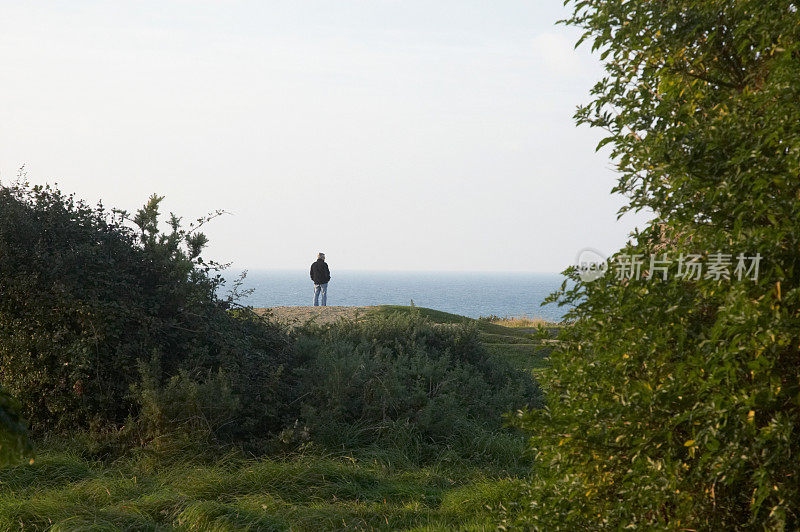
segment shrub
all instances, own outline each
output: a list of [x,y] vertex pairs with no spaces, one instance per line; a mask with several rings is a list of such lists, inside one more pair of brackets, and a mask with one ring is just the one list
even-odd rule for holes
[[[216,437],[231,439],[267,434],[281,429],[285,389],[279,381],[290,360],[288,337],[282,327],[263,321],[245,309],[234,311],[231,303],[216,297],[222,282],[216,265],[201,259],[206,237],[195,230],[206,218],[184,231],[178,218],[171,216],[169,233],[159,231],[159,197],[155,196],[130,220],[125,212],[106,210],[101,204],[94,208],[53,188],[19,184],[0,188],[0,384],[18,398],[34,432],[80,429],[113,430],[132,416],[145,415],[143,437],[152,437],[150,430],[180,422],[184,406],[209,418]],[[222,423],[213,395],[224,392],[227,409]]]
[[377,444],[401,449],[409,456],[428,460],[447,447],[462,455],[480,453],[486,434],[500,431],[503,413],[524,406],[539,407],[539,391],[530,377],[487,355],[479,341],[477,327],[465,325],[435,325],[421,316],[398,314],[379,315],[360,322],[342,321],[327,328],[309,327],[299,332],[295,347],[299,366],[298,393],[302,403],[302,420],[309,427],[312,438],[334,448],[354,448]]
[[31,452],[31,443],[28,437],[27,426],[20,414],[20,405],[9,393],[0,387],[0,466],[15,462]]
[[538,476],[506,521],[540,529],[797,529],[800,525],[800,477],[796,463],[800,450],[800,264],[800,83],[800,13],[793,2],[714,2],[708,1],[634,2],[578,0],[571,22],[584,28],[605,59],[608,76],[594,87],[595,101],[577,112],[579,121],[606,128],[621,175],[617,189],[631,197],[629,208],[650,208],[658,217],[619,255],[683,254],[730,253],[735,266],[738,253],[764,256],[758,280],[678,279],[674,263],[669,279],[618,280],[611,274],[588,284],[568,269],[576,285],[556,298],[576,305],[543,380],[548,386],[548,409],[522,414],[518,423],[530,433],[533,448],[538,454]]

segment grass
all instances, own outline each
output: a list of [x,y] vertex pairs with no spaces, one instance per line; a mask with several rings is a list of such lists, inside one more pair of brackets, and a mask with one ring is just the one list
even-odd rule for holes
[[463,464],[435,465],[400,471],[375,462],[363,462],[354,458],[301,455],[285,459],[251,459],[229,456],[203,463],[190,455],[171,457],[171,464],[160,465],[148,457],[128,457],[109,463],[83,458],[77,450],[42,451],[33,465],[21,465],[0,469],[0,528],[7,530],[27,529],[38,530],[128,529],[145,530],[330,530],[334,529],[481,530],[490,525],[485,506],[498,503],[513,479],[492,477],[479,468]]
[[475,323],[482,333],[497,334],[504,336],[512,336],[522,338],[531,338],[531,331],[520,330],[501,326],[485,320],[478,320],[459,315],[421,307],[415,307],[391,305],[384,305],[376,308],[376,312],[381,313],[393,313],[398,312],[402,313],[417,312],[423,316],[428,318],[435,323],[445,324],[468,323]]
[[552,326],[553,324],[540,317],[535,317],[521,316],[511,317],[507,316],[501,317],[491,317],[487,320],[491,323],[505,327],[518,328],[535,328],[541,326]]
[[[494,530],[489,507],[500,505],[530,468],[530,461],[522,460],[513,470],[498,466],[497,453],[519,456],[523,447],[521,438],[506,442],[487,441],[485,456],[466,461],[443,455],[437,463],[421,466],[403,460],[387,449],[362,450],[357,454],[326,455],[312,448],[304,453],[280,458],[249,458],[237,453],[210,457],[183,449],[163,454],[139,451],[116,458],[98,458],[81,439],[41,442],[35,462],[0,469],[0,530],[241,530]],[[490,356],[504,357],[516,367],[533,372],[547,363],[548,347],[544,347],[529,331],[424,308],[381,306],[375,312],[418,312],[438,323],[475,322]]]
[[[480,331],[480,336],[490,355],[504,358],[515,367],[527,371],[534,371],[545,366],[551,347],[542,345],[541,341],[536,338],[534,329],[517,326],[506,326],[502,321],[496,322],[483,319],[474,319],[437,310],[419,307],[397,306],[386,305],[378,307],[377,312],[381,313],[406,312],[417,312],[437,323],[447,324],[462,323],[474,323]],[[542,321],[541,323],[552,334],[558,329],[560,325]]]

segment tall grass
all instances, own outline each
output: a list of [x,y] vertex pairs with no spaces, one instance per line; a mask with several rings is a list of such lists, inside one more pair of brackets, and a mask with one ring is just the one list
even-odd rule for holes
[[153,530],[181,529],[192,530],[314,530],[350,528],[373,529],[483,529],[489,524],[486,505],[499,504],[511,480],[499,478],[488,471],[464,462],[440,462],[417,468],[394,467],[391,456],[363,457],[303,454],[280,458],[254,459],[232,454],[213,460],[203,460],[191,455],[163,456],[130,456],[110,462],[92,460],[78,443],[59,450],[43,450],[33,464],[0,469],[0,530],[115,530],[120,529]]

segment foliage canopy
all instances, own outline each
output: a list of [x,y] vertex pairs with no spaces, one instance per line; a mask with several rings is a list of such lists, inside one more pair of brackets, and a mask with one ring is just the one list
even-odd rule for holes
[[660,255],[727,253],[763,256],[758,280],[680,279],[673,268],[667,281],[655,276],[621,280],[611,273],[591,283],[581,281],[574,268],[566,272],[576,283],[553,298],[576,305],[544,379],[548,387],[548,408],[522,414],[517,422],[528,430],[539,461],[539,475],[507,520],[546,529],[585,529],[635,527],[714,529],[752,528],[795,529],[800,525],[800,306],[800,19],[797,2],[753,0],[733,1],[700,0],[642,1],[616,0],[572,0],[573,14],[567,23],[580,27],[603,59],[607,75],[592,89],[593,101],[577,110],[577,121],[609,132],[600,145],[610,145],[621,176],[615,190],[631,199],[626,209],[650,209],[656,218],[617,255]]
[[222,281],[215,265],[203,261],[201,254],[206,238],[195,230],[205,219],[184,230],[176,216],[170,216],[168,233],[159,230],[159,197],[154,195],[129,221],[127,213],[88,205],[53,188],[18,184],[0,187],[0,384],[19,400],[34,433],[88,429],[102,432],[118,428],[141,413],[147,414],[138,436],[146,440],[184,417],[195,418],[202,409],[204,421],[215,403],[226,406],[216,416],[210,432],[223,439],[270,433],[282,427],[283,389],[277,381],[290,360],[288,336],[280,327],[262,321],[244,311],[232,312],[231,304],[215,295]]

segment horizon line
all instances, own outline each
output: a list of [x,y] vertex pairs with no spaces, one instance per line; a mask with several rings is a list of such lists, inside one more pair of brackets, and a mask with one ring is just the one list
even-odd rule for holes
[[[544,271],[522,270],[447,270],[443,269],[439,270],[407,269],[402,270],[398,269],[375,269],[353,268],[336,268],[336,271],[347,272],[364,272],[373,273],[377,272],[384,273],[506,273],[529,274],[563,275],[561,271]],[[246,267],[236,267],[232,266],[224,271],[273,272],[290,272],[305,271],[306,267],[300,268],[274,268],[254,267],[250,268]]]

